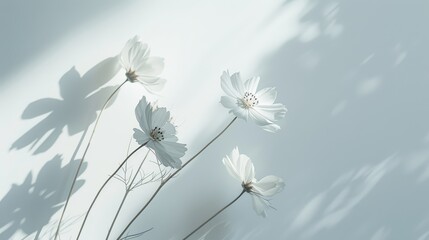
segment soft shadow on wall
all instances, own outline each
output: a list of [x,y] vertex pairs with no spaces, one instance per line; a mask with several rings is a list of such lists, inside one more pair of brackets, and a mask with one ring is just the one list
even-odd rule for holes
[[[428,49],[429,32],[424,30],[429,18],[429,3],[422,1],[369,1],[309,1],[314,6],[301,21],[304,27],[299,38],[288,42],[262,64],[265,69],[262,77],[285,92],[279,96],[281,102],[286,102],[289,109],[286,128],[287,136],[283,141],[273,143],[276,148],[286,148],[284,158],[288,195],[283,203],[284,214],[281,231],[275,239],[377,239],[427,239],[429,223],[429,214],[425,211],[429,196],[426,190],[429,185],[428,181],[429,157],[427,153],[429,124],[428,65]],[[268,158],[278,157],[269,151]]]
[[[22,115],[22,119],[31,119],[49,113],[46,117],[13,143],[10,149],[21,149],[30,145],[32,149],[44,138],[34,151],[34,154],[42,153],[52,147],[63,131],[64,127],[67,127],[69,136],[82,132],[87,133],[88,128],[96,119],[97,115],[97,111],[101,110],[102,106],[110,94],[115,90],[117,86],[113,86],[101,87],[114,77],[120,69],[117,57],[110,57],[97,64],[81,77],[79,72],[73,67],[63,75],[59,81],[60,94],[62,99],[45,98],[34,101],[27,106]],[[109,102],[108,108],[115,101],[116,97]]]
[[[49,239],[49,235],[55,230],[52,226],[56,226],[51,221],[52,216],[63,206],[63,202],[66,200],[67,196],[63,194],[64,183],[62,181],[65,176],[76,170],[80,160],[73,160],[61,168],[61,163],[63,159],[61,155],[57,155],[45,164],[35,178],[31,172],[27,176],[22,184],[13,184],[8,192],[0,202],[0,230],[0,239],[10,239],[17,231],[21,231],[29,235],[36,233],[34,239]],[[80,189],[84,185],[85,180],[77,180],[73,193]],[[73,219],[77,216],[65,220],[63,230],[67,230],[67,225],[73,223]],[[84,163],[80,175],[85,171],[88,164]],[[43,228],[48,224],[52,224],[51,229],[46,229],[42,232]]]
[[[248,213],[252,214],[249,199],[242,199],[195,235],[194,239],[209,239],[216,235],[217,239],[385,239],[417,239],[428,235],[429,217],[425,211],[429,196],[427,192],[429,174],[424,174],[423,168],[429,169],[429,155],[424,149],[428,147],[429,98],[427,77],[428,33],[422,31],[429,20],[428,4],[421,1],[330,1],[324,1],[307,1],[313,8],[301,19],[302,29],[298,37],[287,42],[273,54],[262,61],[261,67],[254,72],[261,72],[261,87],[277,86],[279,102],[286,104],[289,110],[281,134],[271,135],[241,122],[236,124],[202,154],[182,176],[178,176],[173,185],[190,187],[186,190],[179,187],[168,187],[134,225],[131,232],[136,232],[144,226],[155,227],[147,236],[153,238],[178,239],[229,201],[218,194],[226,186],[218,187],[220,176],[215,176],[223,167],[220,160],[236,144],[254,158],[258,172],[273,172],[286,180],[286,189],[273,200],[278,211],[272,213],[262,222],[255,218],[246,218]],[[180,207],[181,215],[171,211],[165,220],[165,205],[171,198]],[[270,139],[270,151],[260,150],[262,139]],[[170,231],[161,231],[158,224],[170,225]],[[206,189],[212,190],[193,197]],[[195,179],[202,179],[196,185]]]
[[[34,101],[27,106],[22,115],[22,119],[29,119],[47,114],[47,116],[14,142],[11,149],[21,149],[29,146],[33,147],[37,146],[32,154],[42,154],[53,146],[62,133],[63,129],[67,127],[69,136],[82,133],[81,138],[75,149],[73,154],[67,165],[61,167],[62,158],[59,153],[52,159],[48,160],[34,179],[31,171],[27,176],[24,182],[19,185],[13,184],[9,191],[0,201],[0,239],[10,239],[17,231],[22,231],[29,236],[35,233],[35,239],[47,239],[55,229],[55,222],[51,221],[52,216],[61,208],[67,197],[67,189],[71,186],[71,182],[80,160],[75,158],[81,147],[89,127],[95,120],[98,112],[107,99],[117,86],[105,86],[120,70],[117,56],[105,59],[93,67],[82,76],[73,67],[63,75],[59,81],[61,99],[44,98]],[[67,227],[71,225],[77,220],[79,216],[66,216],[62,225],[62,231],[67,231]],[[73,193],[80,189],[84,185],[84,180],[77,180]],[[79,176],[86,170],[88,163],[84,163],[80,171]],[[116,96],[114,96],[107,107],[114,103]]]

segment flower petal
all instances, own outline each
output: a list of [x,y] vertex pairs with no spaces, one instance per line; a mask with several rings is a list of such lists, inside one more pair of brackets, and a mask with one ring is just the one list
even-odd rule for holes
[[246,121],[248,121],[249,115],[249,111],[248,109],[244,109],[240,107],[239,108],[238,106],[234,108],[229,111],[233,113],[233,114],[239,118],[244,119]]
[[224,71],[222,75],[221,76],[221,87],[225,93],[231,97],[238,98],[242,97],[241,96],[237,90],[233,87],[231,82],[231,78],[228,71]]
[[237,170],[235,168],[234,164],[233,164],[228,156],[225,156],[222,161],[226,168],[229,174],[233,177],[240,182],[242,182],[242,180],[239,175]]
[[153,128],[158,127],[160,128],[164,126],[170,118],[170,112],[164,107],[160,108],[158,108],[153,111],[152,116],[152,126]]
[[274,133],[280,130],[281,129],[279,125],[273,123],[271,124],[270,124],[262,126],[261,127],[263,130]]
[[178,168],[180,168],[181,164],[181,161],[180,163],[176,163],[174,159],[165,152],[165,150],[159,143],[155,142],[154,143],[154,148],[156,157],[161,164],[167,167]]
[[126,69],[127,70],[129,70],[130,64],[129,52],[132,47],[138,42],[140,41],[140,37],[136,35],[132,38],[128,40],[122,50],[121,49],[120,59],[122,67]]
[[271,175],[265,177],[258,181],[256,181],[252,184],[253,188],[252,190],[257,193],[263,196],[270,197],[283,190],[283,189],[285,185],[282,179],[278,177]]
[[248,92],[254,94],[256,93],[257,87],[259,83],[260,77],[253,77],[249,79],[244,83],[245,89]]
[[270,122],[274,122],[279,120],[285,117],[286,115],[287,110],[283,104],[277,103],[278,104],[264,105],[258,105],[253,107],[253,110],[260,114],[262,117]]
[[146,98],[144,95],[137,105],[135,109],[135,113],[137,121],[138,121],[140,126],[143,131],[148,132],[152,129],[149,126],[147,116],[151,114],[151,112],[147,112],[148,107],[150,111],[150,106],[146,100]]
[[267,119],[264,115],[260,114],[258,111],[253,108],[250,108],[248,112],[249,112],[249,118],[255,122],[258,126],[262,126],[267,125],[272,123],[271,121]]
[[138,75],[149,76],[157,76],[161,74],[164,68],[164,59],[160,57],[150,57],[143,61],[142,61],[136,65],[136,70],[135,70]]
[[142,43],[138,36],[128,41],[124,47],[121,52],[120,59],[122,66],[127,72],[127,76],[131,82],[137,81],[144,85],[147,90],[152,93],[157,92],[161,90],[165,84],[166,80],[159,77],[162,72],[164,68],[164,63],[162,58],[156,57],[150,57],[150,51],[149,47],[146,43]]
[[187,144],[184,144],[176,142],[165,141],[161,141],[160,144],[164,147],[167,154],[174,158],[176,162],[180,162],[181,165],[181,163],[180,158],[184,156],[187,150],[186,145]]
[[277,92],[274,87],[270,87],[272,88],[265,88],[260,90],[256,93],[256,97],[258,98],[260,104],[273,104],[277,96]]
[[138,129],[134,128],[134,132],[133,136],[134,138],[137,142],[137,143],[141,145],[149,141],[150,139],[148,135],[142,131]]
[[137,44],[131,49],[132,53],[130,53],[130,59],[131,65],[133,70],[137,70],[138,66],[141,64],[146,62],[146,58],[150,55],[150,50],[148,44],[139,42],[138,44]]
[[164,135],[165,139],[172,137],[176,138],[175,142],[176,140],[177,142],[177,137],[175,135],[177,131],[176,132],[176,127],[171,123],[168,121],[162,126],[161,127],[164,131]]
[[141,42],[141,40],[140,36],[136,35],[135,36],[127,41],[123,49],[122,50],[121,54],[128,53],[128,51],[135,43],[140,42]]
[[129,40],[123,49],[121,53],[121,62],[124,68],[128,71],[128,70],[132,70],[132,71],[136,70],[138,64],[145,61],[145,59],[150,53],[150,51],[147,43],[142,43],[140,39],[137,36],[130,40]]
[[157,77],[141,76],[141,75],[137,77],[138,82],[139,82],[144,86],[147,91],[151,93],[155,93],[160,91],[164,88],[166,81],[166,79],[161,78]]
[[147,106],[145,110],[146,122],[146,123],[148,127],[147,132],[153,131],[151,130],[155,127],[152,124],[152,118],[153,108],[150,104],[148,105]]
[[232,176],[242,183],[251,183],[255,176],[253,164],[248,156],[239,153],[238,147],[235,147],[229,156],[228,155],[224,158],[223,159],[223,163],[227,169],[227,170],[230,174]]
[[175,168],[180,168],[180,167],[182,163],[180,159],[185,153],[186,149],[185,144],[183,144],[172,142],[168,142],[168,143],[164,141],[158,142],[154,141],[153,148],[155,151],[156,156],[159,161],[165,166]]
[[238,94],[237,98],[239,98],[243,97],[245,92],[245,88],[242,80],[241,79],[240,74],[241,73],[237,72],[230,77],[231,81],[231,84],[234,89],[238,92]]
[[240,154],[238,161],[238,166],[240,177],[244,183],[251,183],[255,176],[254,168],[253,164],[248,156],[243,154]]
[[257,214],[263,217],[266,217],[266,210],[270,205],[268,201],[259,196],[252,194],[253,206],[254,209]]

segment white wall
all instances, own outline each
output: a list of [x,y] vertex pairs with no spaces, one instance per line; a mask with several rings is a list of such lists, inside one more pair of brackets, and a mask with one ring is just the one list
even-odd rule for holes
[[[171,1],[73,1],[68,3],[41,1],[4,1],[0,3],[0,108],[1,112],[0,157],[0,239],[50,239],[77,163],[83,153],[95,115],[110,91],[124,80],[124,72],[118,66],[116,56],[127,39],[139,33],[151,46],[153,55],[164,57],[167,64],[163,75],[169,81],[160,96],[151,95],[137,84],[127,84],[103,115],[89,152],[84,170],[66,213],[61,239],[74,239],[84,213],[98,188],[125,156],[133,128],[138,126],[134,116],[134,108],[141,96],[145,95],[171,110],[179,127],[179,138],[188,145],[187,159],[199,150],[233,117],[218,103],[222,94],[219,77],[223,70],[240,71],[244,77],[261,75],[261,87],[277,86],[278,100],[289,108],[286,118],[280,122],[283,131],[276,134],[265,132],[255,126],[239,121],[164,189],[131,229],[131,234],[154,227],[139,239],[179,239],[239,194],[241,188],[225,171],[220,159],[236,146],[254,160],[257,177],[273,174],[286,180],[286,188],[271,201],[278,211],[271,210],[265,220],[253,212],[249,195],[245,196],[194,236],[215,239],[429,239],[429,216],[427,211],[429,170],[429,111],[428,32],[429,4],[423,0],[332,1],[301,0],[287,1]],[[83,239],[103,239],[123,194],[123,186],[117,181],[108,187],[89,218]],[[131,194],[114,230],[115,236],[142,205],[157,184],[151,184],[137,190]],[[142,150],[134,160],[134,165],[145,154]]]

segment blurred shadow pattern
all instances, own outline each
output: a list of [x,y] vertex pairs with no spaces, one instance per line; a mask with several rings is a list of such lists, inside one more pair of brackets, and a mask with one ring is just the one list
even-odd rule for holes
[[[406,239],[419,239],[427,231],[429,215],[424,209],[429,198],[426,190],[429,183],[420,181],[415,173],[404,171],[410,163],[411,158],[402,156],[421,150],[429,129],[429,96],[427,92],[429,85],[427,68],[429,32],[425,30],[425,23],[429,21],[429,2],[423,1],[384,0],[372,1],[307,1],[312,7],[301,20],[302,26],[300,35],[284,45],[261,64],[264,69],[263,78],[271,81],[266,85],[277,85],[282,92],[279,97],[289,108],[284,140],[273,142],[274,148],[285,149],[281,159],[288,159],[284,167],[286,172],[288,199],[284,200],[285,217],[281,220],[287,228],[277,232],[276,239]],[[269,153],[267,158],[279,158],[278,153]],[[423,167],[427,163],[418,163]]]
[[[195,218],[205,219],[204,213],[209,212],[198,205],[206,204],[205,209],[216,208],[218,192],[210,192],[219,177],[212,169],[218,169],[224,151],[238,145],[249,150],[248,154],[256,159],[255,164],[260,172],[277,175],[285,179],[287,188],[272,201],[278,211],[273,213],[263,222],[249,210],[250,204],[244,201],[236,205],[244,205],[228,210],[235,216],[218,216],[219,220],[234,219],[229,230],[219,226],[215,234],[218,240],[232,232],[237,239],[316,239],[320,240],[343,239],[369,239],[373,240],[394,239],[429,239],[429,215],[426,210],[429,199],[429,158],[427,153],[429,125],[429,83],[428,79],[429,33],[426,26],[429,21],[429,1],[383,0],[343,1],[291,0],[284,3],[283,8],[288,8],[291,3],[304,2],[308,7],[299,22],[299,33],[262,61],[257,72],[261,72],[261,87],[276,86],[278,93],[278,102],[284,103],[289,109],[285,121],[281,122],[282,131],[272,136],[252,126],[241,123],[235,125],[201,155],[191,168],[202,170],[188,172],[174,182],[177,186],[193,186],[187,189],[170,187],[158,201],[181,200],[176,196],[185,196],[187,202],[179,202],[187,207],[190,216],[185,219],[175,216],[165,220],[165,214],[154,214],[165,212],[165,205],[154,203],[138,223],[142,225],[156,221],[163,225],[171,219],[170,231],[154,231],[154,239],[177,239],[177,234],[183,230],[173,224],[181,219],[182,225],[195,226]],[[283,16],[276,16],[284,11],[278,10],[266,22],[266,28]],[[198,184],[205,192],[194,199],[195,192]],[[203,181],[195,185],[195,178]],[[290,31],[286,27],[277,31]],[[207,228],[216,225],[214,220]],[[253,229],[259,230],[247,235]]]
[[[43,166],[36,178],[33,178],[33,174],[30,172],[21,185],[13,184],[8,192],[0,202],[0,239],[10,239],[19,229],[28,235],[36,233],[35,239],[39,239],[43,227],[49,223],[52,217],[61,207],[67,196],[63,194],[64,180],[64,176],[68,176],[71,172],[75,170],[80,160],[74,160],[61,168],[62,156],[56,155]],[[86,180],[77,180],[73,193],[81,188]],[[88,163],[83,163],[81,174],[85,171]]]
[[[29,130],[12,144],[11,149],[21,149],[32,144],[31,149],[45,136],[48,135],[38,146],[34,151],[34,154],[42,153],[51,148],[63,131],[64,127],[67,127],[69,135],[73,135],[86,130],[96,119],[97,115],[97,111],[101,110],[102,106],[110,94],[115,90],[117,86],[111,86],[99,88],[113,78],[120,69],[117,57],[111,57],[102,61],[92,68],[81,77],[77,70],[73,67],[62,76],[59,82],[60,94],[63,99],[44,98],[30,103],[24,111],[22,115],[22,119],[32,119],[43,115],[48,114],[45,118]],[[109,103],[108,107],[115,101],[117,94]]]

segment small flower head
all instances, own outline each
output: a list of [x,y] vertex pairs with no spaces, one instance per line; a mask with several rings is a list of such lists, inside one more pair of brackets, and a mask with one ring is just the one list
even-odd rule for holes
[[139,144],[143,144],[147,142],[147,147],[153,149],[157,158],[164,166],[168,166],[174,168],[180,168],[181,164],[180,158],[184,156],[187,149],[185,144],[177,143],[178,139],[176,136],[176,127],[171,123],[170,114],[164,107],[160,108],[154,107],[147,103],[145,96],[139,102],[135,110],[137,120],[139,123],[141,130],[134,128],[134,132],[133,136]]
[[149,92],[156,92],[161,90],[165,84],[166,80],[158,76],[163,72],[164,66],[164,62],[163,58],[150,56],[150,50],[148,44],[142,43],[139,37],[135,35],[135,37],[129,40],[128,41],[122,50],[120,56],[120,61],[122,66],[125,70],[127,79],[131,82],[138,82],[142,84]]
[[242,80],[238,72],[231,75],[226,70],[221,77],[221,86],[226,95],[221,97],[221,104],[230,110],[234,115],[247,121],[249,119],[265,130],[271,132],[277,132],[280,128],[275,122],[285,117],[286,112],[287,110],[285,106],[279,103],[274,103],[277,93],[274,88],[265,88],[257,91],[259,81],[259,77],[253,77],[244,82]]
[[284,187],[284,183],[282,179],[278,177],[270,175],[263,178],[259,180],[255,179],[255,173],[253,164],[249,157],[243,154],[240,154],[237,147],[233,149],[231,154],[223,158],[223,163],[231,176],[240,181],[244,191],[248,193],[252,196],[254,209],[258,215],[265,217],[266,215],[266,209],[271,206],[269,202],[265,197],[271,197],[282,190]]

